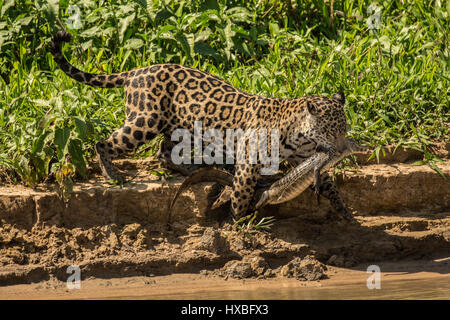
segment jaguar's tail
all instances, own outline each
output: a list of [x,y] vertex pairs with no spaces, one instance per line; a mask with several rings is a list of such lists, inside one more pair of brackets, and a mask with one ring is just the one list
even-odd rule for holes
[[53,37],[50,44],[50,51],[59,67],[69,76],[74,79],[85,84],[97,87],[112,88],[125,87],[127,80],[127,72],[107,75],[101,75],[84,72],[71,65],[67,59],[62,55],[62,43],[67,42],[71,42],[72,38],[71,34],[65,31],[58,31]]

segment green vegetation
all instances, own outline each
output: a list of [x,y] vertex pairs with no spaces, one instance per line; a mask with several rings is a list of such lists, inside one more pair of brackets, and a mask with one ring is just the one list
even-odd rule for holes
[[[370,1],[342,0],[283,1],[267,0],[196,0],[192,1],[126,0],[0,0],[0,172],[13,181],[31,185],[53,178],[70,189],[73,178],[86,176],[88,162],[94,157],[93,143],[108,136],[124,119],[123,89],[95,89],[78,83],[67,76],[56,66],[48,49],[51,36],[61,28],[59,21],[74,35],[74,42],[64,46],[64,53],[70,61],[84,71],[99,73],[119,72],[158,63],[172,62],[192,66],[219,76],[242,90],[267,96],[292,97],[307,95],[329,95],[342,90],[347,96],[346,111],[351,128],[349,135],[376,148],[377,155],[385,144],[407,145],[423,151],[432,160],[427,146],[433,141],[449,140],[449,56],[448,40],[450,20],[450,1],[379,1],[380,19],[379,28],[370,30],[366,21],[377,22],[374,10],[368,12]],[[79,29],[69,28],[68,22],[76,20],[76,13],[69,5],[78,5],[82,24]]]
[[245,236],[251,237],[249,232],[254,230],[259,231],[266,231],[270,230],[274,223],[276,219],[272,216],[264,217],[257,222],[256,221],[257,216],[259,211],[254,211],[254,212],[237,220],[234,219],[234,227],[239,231],[243,232]]

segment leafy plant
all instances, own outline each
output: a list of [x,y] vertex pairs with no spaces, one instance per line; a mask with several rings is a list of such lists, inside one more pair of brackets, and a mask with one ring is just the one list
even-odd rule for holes
[[264,217],[257,222],[255,224],[255,221],[257,217],[258,211],[255,211],[255,212],[239,219],[240,220],[234,220],[234,225],[237,229],[246,233],[252,230],[261,231],[268,231],[273,225],[276,219],[272,216],[268,217]]
[[155,170],[151,170],[150,173],[153,175],[157,176],[159,180],[164,180],[164,181],[171,178],[171,175],[169,170],[165,169],[159,169]]
[[[73,181],[88,175],[87,165],[95,155],[94,144],[108,136],[124,120],[123,89],[92,89],[69,78],[57,67],[48,49],[49,40],[60,27],[58,20],[75,36],[73,42],[64,46],[63,52],[72,64],[87,72],[102,73],[118,72],[158,63],[178,63],[199,68],[223,78],[239,89],[257,94],[289,98],[307,95],[330,95],[343,90],[348,98],[345,108],[350,129],[349,135],[374,148],[374,157],[378,157],[386,144],[405,145],[423,152],[425,162],[438,171],[437,160],[429,146],[435,141],[448,141],[450,122],[449,66],[450,56],[448,45],[450,2],[396,1],[380,1],[381,22],[379,29],[368,30],[367,25],[369,2],[350,0],[341,1],[209,0],[137,0],[133,1],[117,0],[48,0],[0,0],[0,169],[10,176],[10,180],[32,186],[44,181],[56,181],[69,191]],[[72,4],[79,8],[81,29],[69,28],[74,13],[68,9]],[[153,155],[159,145],[154,141],[149,148],[143,148],[141,156]]]

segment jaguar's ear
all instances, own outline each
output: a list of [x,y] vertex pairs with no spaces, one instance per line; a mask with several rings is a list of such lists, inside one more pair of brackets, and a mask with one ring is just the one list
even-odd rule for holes
[[336,100],[338,102],[342,105],[346,104],[345,103],[345,94],[342,92],[337,92],[339,93],[334,93],[332,97],[332,99]]
[[316,105],[310,102],[311,101],[306,101],[306,105],[307,109],[310,114],[315,116],[316,115],[318,114],[318,111],[316,106],[314,106]]

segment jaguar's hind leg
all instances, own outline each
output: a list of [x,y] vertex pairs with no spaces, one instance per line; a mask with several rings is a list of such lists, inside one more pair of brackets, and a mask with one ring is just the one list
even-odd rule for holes
[[178,172],[185,176],[189,176],[192,172],[202,167],[202,165],[188,164],[174,164],[172,157],[172,150],[175,145],[175,143],[171,141],[169,137],[165,137],[160,149],[157,154],[157,157],[161,163],[163,167],[164,167],[173,171]]
[[102,142],[97,143],[95,147],[103,175],[108,179],[118,180],[120,184],[125,181],[125,176],[116,171],[112,163],[113,159],[124,153],[132,152],[138,147],[155,138],[158,132],[154,128],[150,128],[146,125],[143,117],[137,117],[136,123],[125,122],[125,124],[116,131],[108,138]]

